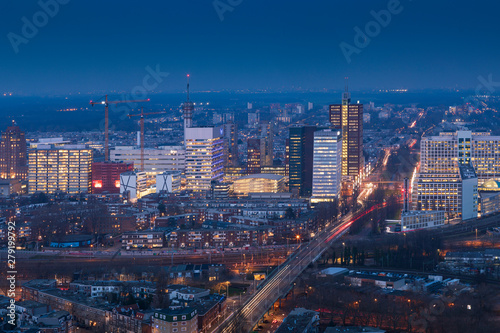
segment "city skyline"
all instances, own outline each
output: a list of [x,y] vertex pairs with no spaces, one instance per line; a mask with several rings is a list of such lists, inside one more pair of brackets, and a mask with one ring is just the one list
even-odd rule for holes
[[0,273],[0,332],[73,333],[292,333],[378,332],[500,333],[500,75],[497,15],[500,5],[491,1],[371,0],[344,1],[256,0],[112,1],[32,0],[0,3],[0,121],[0,257],[5,268]]

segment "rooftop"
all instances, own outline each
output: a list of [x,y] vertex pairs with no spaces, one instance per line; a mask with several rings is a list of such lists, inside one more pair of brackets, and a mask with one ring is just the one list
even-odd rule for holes
[[383,276],[367,274],[354,273],[349,275],[348,276],[348,277],[364,279],[369,279],[381,281],[388,281],[393,282],[398,281],[403,279],[404,278],[395,277]]
[[314,311],[301,308],[295,308],[284,320],[282,324],[278,328],[275,332],[278,333],[296,333],[303,332],[309,325],[315,321],[315,317],[319,314]]
[[277,181],[282,179],[286,177],[283,176],[274,174],[249,174],[251,175],[244,176],[238,179],[238,180],[249,179],[257,179],[261,178],[264,179],[275,180]]
[[460,166],[460,170],[461,176],[463,180],[477,178],[476,172],[475,171],[472,165],[468,164],[470,165],[464,165]]

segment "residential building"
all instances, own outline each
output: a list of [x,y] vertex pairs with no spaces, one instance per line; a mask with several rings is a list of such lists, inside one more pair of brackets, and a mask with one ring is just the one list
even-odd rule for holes
[[26,181],[28,173],[27,153],[27,149],[25,135],[13,121],[12,126],[10,126],[1,134],[0,149],[0,178],[5,179],[12,179],[20,181]]
[[28,173],[29,189],[29,193],[33,194],[37,192],[54,193],[57,191],[65,192],[70,194],[87,193],[91,192],[91,167],[93,152],[85,145],[68,145],[38,144],[36,149],[29,150],[29,169]]
[[282,323],[275,332],[278,333],[318,333],[318,327],[320,322],[319,313],[315,311],[302,308],[294,308],[283,321]]
[[169,309],[155,311],[154,315],[152,318],[152,333],[174,333],[178,332],[193,333],[198,333],[198,316],[196,308],[187,307],[183,307],[185,308]]
[[185,129],[186,143],[186,167],[185,171],[186,179],[186,189],[196,192],[205,191],[209,191],[213,180],[218,181],[222,181],[224,173],[224,154],[223,127],[192,127]]
[[132,248],[160,248],[164,246],[164,232],[148,231],[138,231],[136,232],[127,232],[121,235],[121,239],[122,247],[129,249]]

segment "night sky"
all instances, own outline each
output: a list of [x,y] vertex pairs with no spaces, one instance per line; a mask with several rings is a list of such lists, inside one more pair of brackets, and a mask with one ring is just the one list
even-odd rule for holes
[[351,63],[347,62],[339,46],[343,42],[354,46],[355,26],[365,30],[365,25],[374,19],[370,11],[387,10],[391,1],[367,0],[218,0],[220,4],[237,4],[219,17],[212,0],[141,1],[63,0],[58,13],[39,28],[37,33],[20,44],[16,53],[9,39],[14,34],[23,38],[23,16],[33,23],[33,16],[42,9],[36,0],[7,0],[0,2],[0,93],[11,92],[15,94],[36,95],[79,93],[85,94],[106,91],[128,91],[141,84],[149,66],[170,73],[153,91],[178,92],[184,88],[185,73],[191,73],[193,89],[198,91],[239,90],[243,89],[279,91],[337,89],[343,87],[343,78],[348,75],[353,89],[447,89],[451,88],[474,89],[478,84],[478,76],[486,77],[490,74],[500,82],[499,2],[490,0],[461,1],[453,0],[401,0],[397,13],[391,15],[391,22],[372,37],[368,45],[351,55]]

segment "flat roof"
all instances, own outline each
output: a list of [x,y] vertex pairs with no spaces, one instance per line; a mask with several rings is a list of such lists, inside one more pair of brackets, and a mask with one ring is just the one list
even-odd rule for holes
[[238,180],[249,179],[256,179],[260,178],[272,180],[280,180],[286,177],[283,176],[274,174],[268,174],[262,173],[260,174],[252,174],[244,176],[238,179],[237,182]]
[[393,282],[401,280],[404,280],[404,278],[392,277],[387,276],[383,276],[367,274],[362,274],[354,273],[347,276],[348,277],[354,278],[369,279],[381,281],[386,281]]

